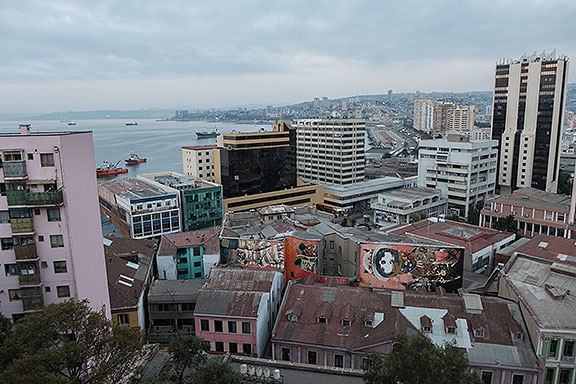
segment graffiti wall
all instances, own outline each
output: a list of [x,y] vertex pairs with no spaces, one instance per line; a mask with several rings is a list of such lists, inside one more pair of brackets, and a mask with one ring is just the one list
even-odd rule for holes
[[313,276],[316,282],[318,278],[318,262],[319,242],[314,240],[305,240],[290,236],[286,236],[284,247],[285,263],[285,277],[286,281]]
[[270,269],[284,271],[284,243],[281,241],[278,242],[274,241],[246,239],[238,239],[222,238],[220,241],[220,262],[223,264],[229,264],[233,266],[239,266]]
[[463,248],[426,246],[399,244],[360,243],[360,259],[359,272],[357,285],[364,286],[405,289],[423,287],[430,291],[438,286],[443,286],[450,293],[462,287],[463,262],[464,258]]

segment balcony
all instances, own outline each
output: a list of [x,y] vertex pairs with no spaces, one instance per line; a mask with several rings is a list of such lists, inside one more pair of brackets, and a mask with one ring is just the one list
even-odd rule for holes
[[3,163],[4,175],[5,178],[15,178],[22,179],[27,177],[26,165],[25,161],[18,161],[14,162],[7,162]]
[[30,260],[37,259],[38,257],[36,246],[35,244],[30,244],[28,245],[14,245],[14,248],[16,260]]
[[41,282],[40,272],[35,274],[21,275],[18,276],[20,285],[39,285]]
[[43,308],[44,306],[43,296],[39,295],[41,296],[22,297],[22,299],[23,307],[24,311],[38,310]]
[[20,190],[15,191],[6,191],[6,194],[9,206],[27,205],[38,206],[48,206],[61,205],[63,202],[63,197],[62,190],[43,192],[32,192]]
[[34,225],[32,216],[27,218],[14,218],[10,219],[11,226],[13,234],[14,233],[29,233],[34,232]]

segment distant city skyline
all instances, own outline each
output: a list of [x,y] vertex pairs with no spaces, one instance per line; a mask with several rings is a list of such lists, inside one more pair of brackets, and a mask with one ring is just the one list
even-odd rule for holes
[[[576,16],[576,2],[568,0],[514,0],[495,3],[446,1],[387,3],[364,1],[267,3],[255,1],[239,4],[229,1],[203,5],[180,1],[162,3],[101,1],[74,3],[57,0],[50,2],[15,2],[4,4],[0,19],[4,52],[0,59],[0,113],[21,113],[110,109],[171,108],[186,106],[193,108],[223,108],[243,105],[290,104],[324,96],[335,98],[364,94],[386,94],[390,88],[393,92],[470,91],[493,90],[494,63],[505,57],[518,58],[524,53],[556,51],[576,60],[576,45],[570,25]],[[576,83],[576,71],[571,71],[568,82]]]

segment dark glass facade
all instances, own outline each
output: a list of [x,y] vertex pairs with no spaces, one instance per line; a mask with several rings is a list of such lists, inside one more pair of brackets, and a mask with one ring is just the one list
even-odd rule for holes
[[287,128],[285,132],[264,133],[257,135],[252,134],[224,136],[224,148],[220,150],[221,180],[224,198],[229,198],[276,191],[297,186],[296,161],[296,129]]

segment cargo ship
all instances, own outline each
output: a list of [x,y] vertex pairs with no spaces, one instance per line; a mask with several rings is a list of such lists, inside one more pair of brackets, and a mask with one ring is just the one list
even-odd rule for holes
[[127,173],[129,169],[125,168],[117,168],[117,166],[112,164],[112,163],[106,160],[102,163],[101,167],[96,169],[96,173],[97,177],[104,177],[115,176],[119,174]]
[[139,124],[135,121],[131,121],[133,122],[126,122],[125,125],[128,126],[135,126]]
[[198,139],[210,138],[214,138],[215,137],[220,136],[220,132],[217,130],[213,130],[209,132],[208,131],[198,132],[196,134]]
[[132,152],[131,153],[128,159],[125,160],[126,165],[133,165],[145,162],[148,161],[146,160],[148,159],[139,157],[136,153]]

